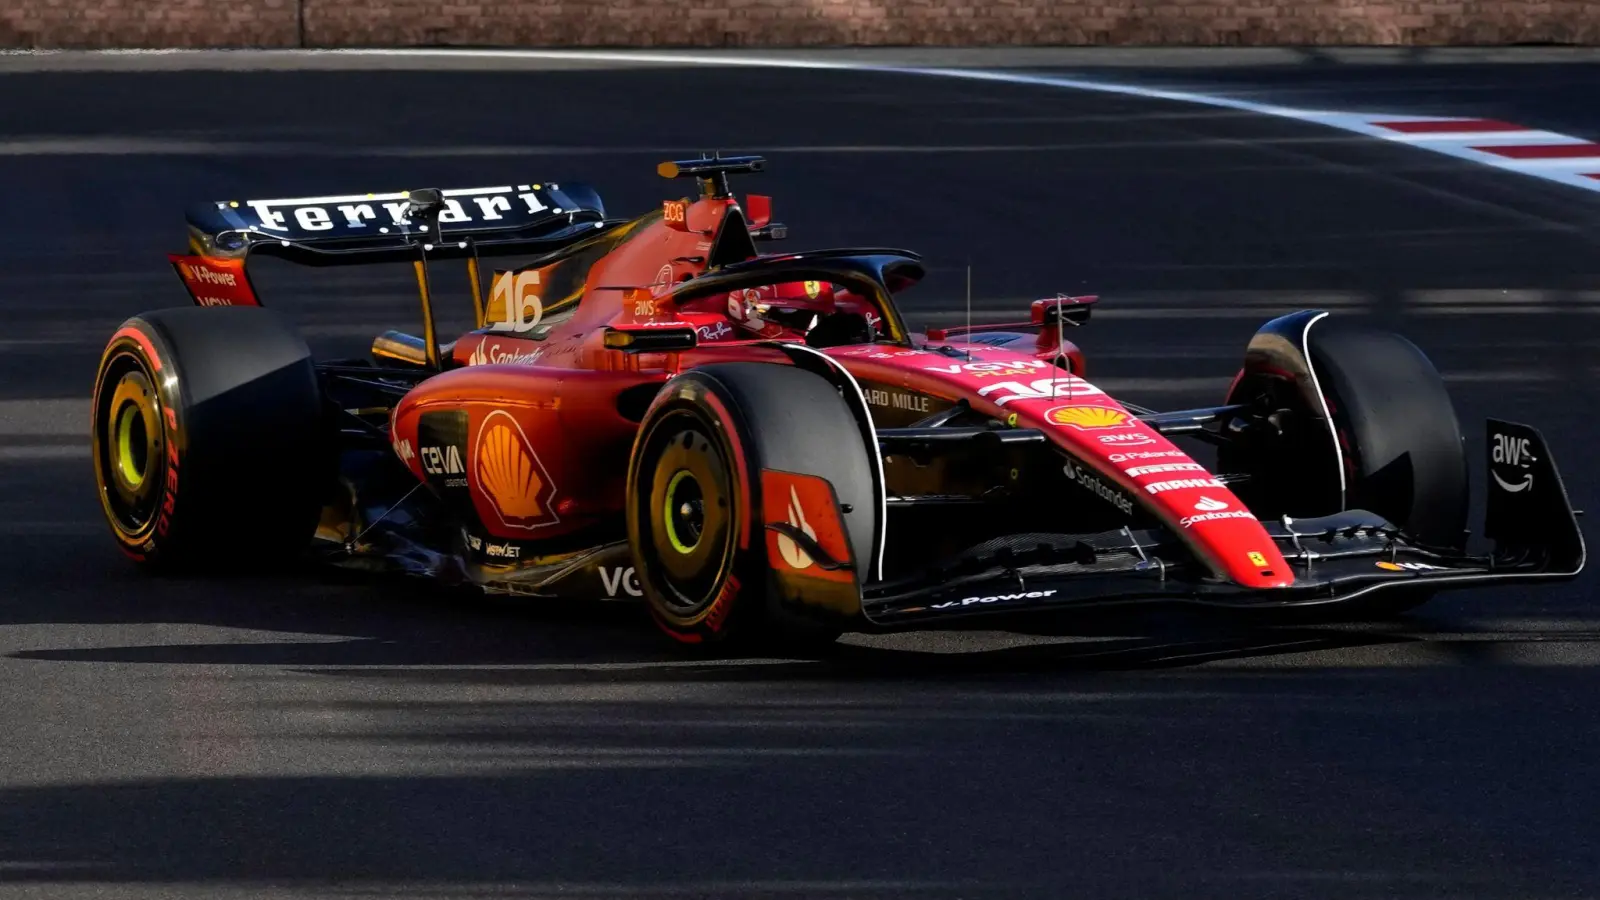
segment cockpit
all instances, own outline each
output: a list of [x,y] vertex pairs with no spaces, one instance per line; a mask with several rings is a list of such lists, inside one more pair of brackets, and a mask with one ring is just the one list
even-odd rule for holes
[[819,280],[803,280],[745,287],[688,301],[680,307],[680,314],[700,320],[704,317],[726,318],[726,327],[719,327],[715,320],[698,328],[702,343],[751,340],[804,339],[810,346],[822,347],[869,343],[884,337],[883,318],[875,302],[835,282]]

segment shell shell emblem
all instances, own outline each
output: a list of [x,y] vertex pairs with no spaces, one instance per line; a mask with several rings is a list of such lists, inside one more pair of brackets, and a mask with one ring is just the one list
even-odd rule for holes
[[552,503],[555,487],[518,422],[506,411],[496,410],[485,417],[479,429],[474,470],[477,485],[505,527],[530,530],[560,522]]
[[1046,417],[1050,422],[1060,425],[1066,425],[1082,430],[1090,430],[1129,427],[1131,423],[1128,414],[1109,408],[1093,406],[1078,406],[1074,407],[1059,407],[1048,411]]

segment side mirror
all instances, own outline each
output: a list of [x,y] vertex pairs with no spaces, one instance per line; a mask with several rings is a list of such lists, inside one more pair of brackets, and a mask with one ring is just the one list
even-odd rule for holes
[[1081,326],[1090,320],[1093,306],[1100,298],[1095,295],[1073,296],[1058,295],[1057,297],[1037,300],[1031,304],[1031,323],[1042,328],[1048,327],[1052,328],[1059,325]]

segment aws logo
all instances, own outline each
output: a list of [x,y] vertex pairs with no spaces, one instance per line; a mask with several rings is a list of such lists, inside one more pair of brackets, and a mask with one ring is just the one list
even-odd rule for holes
[[[1531,488],[1533,481],[1532,465],[1537,459],[1532,451],[1532,440],[1527,437],[1518,437],[1495,433],[1492,437],[1492,461],[1495,465],[1490,467],[1490,474],[1497,485],[1506,492],[1519,493]],[[1511,467],[1514,471],[1508,479],[1495,470],[1499,466]]]

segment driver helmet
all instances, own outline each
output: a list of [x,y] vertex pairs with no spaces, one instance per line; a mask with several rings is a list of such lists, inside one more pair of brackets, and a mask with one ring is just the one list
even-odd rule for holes
[[728,295],[728,316],[735,322],[764,336],[772,336],[788,331],[807,332],[821,317],[831,314],[835,308],[834,285],[825,281],[803,281],[782,283],[732,291]]

